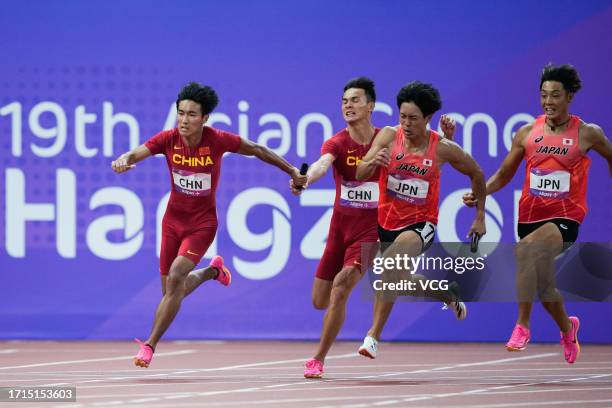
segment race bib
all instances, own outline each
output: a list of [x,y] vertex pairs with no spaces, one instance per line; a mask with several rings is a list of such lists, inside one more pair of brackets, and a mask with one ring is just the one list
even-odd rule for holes
[[531,169],[530,178],[530,192],[532,195],[547,198],[564,199],[569,195],[570,187],[570,173],[562,170],[553,171],[534,168],[535,169]]
[[377,182],[370,182],[348,181],[342,180],[340,195],[340,205],[347,207],[370,209],[377,208],[378,203],[379,191]]
[[195,173],[183,170],[176,169],[172,169],[173,180],[176,191],[192,196],[205,196],[210,194],[211,190],[211,175],[208,173]]
[[410,202],[411,204],[420,205],[425,204],[429,187],[429,182],[425,180],[414,178],[409,178],[403,179],[396,175],[389,174],[387,182],[387,193],[395,198]]

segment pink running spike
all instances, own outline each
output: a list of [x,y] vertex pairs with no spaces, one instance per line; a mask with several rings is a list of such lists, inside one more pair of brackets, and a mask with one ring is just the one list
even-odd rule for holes
[[307,378],[323,378],[323,363],[319,360],[311,359],[305,362],[304,377]]
[[231,285],[231,273],[228,268],[224,264],[224,259],[220,256],[215,256],[211,261],[210,266],[215,268],[218,270],[218,274],[215,279],[219,281],[222,285],[227,286]]
[[527,344],[530,340],[530,330],[519,324],[516,324],[513,331],[510,339],[506,344],[506,349],[509,351],[521,351],[526,348]]
[[570,330],[565,334],[561,331],[561,340],[560,342],[563,347],[565,360],[570,364],[572,364],[576,361],[579,356],[580,352],[580,346],[578,340],[577,333],[580,326],[580,322],[577,316],[570,316],[569,319],[572,326]]
[[148,344],[144,343],[138,339],[134,339],[139,345],[139,350],[137,354],[133,359],[135,365],[140,367],[147,368],[151,362],[154,351],[152,347]]

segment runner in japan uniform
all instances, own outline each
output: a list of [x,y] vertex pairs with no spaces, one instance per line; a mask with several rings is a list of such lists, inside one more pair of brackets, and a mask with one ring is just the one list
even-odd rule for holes
[[[375,243],[377,239],[376,220],[379,195],[377,179],[377,174],[364,181],[357,181],[355,177],[356,166],[370,148],[375,137],[366,145],[359,144],[350,137],[348,130],[344,129],[325,142],[321,149],[321,155],[329,153],[336,158],[333,163],[333,170],[336,189],[334,208],[325,250],[316,272],[316,278],[332,281],[343,266],[362,266],[362,243]],[[376,128],[375,135],[380,130]]]
[[204,127],[200,144],[192,148],[185,144],[177,129],[163,131],[144,143],[152,154],[164,154],[169,169],[171,184],[171,192],[167,208],[162,223],[162,240],[160,258],[160,273],[167,276],[172,263],[177,256],[185,256],[197,265],[214,239],[217,227],[217,218],[215,200],[215,195],[221,170],[222,155],[226,152],[235,152],[239,149],[241,141],[240,137],[231,133],[209,127]]
[[436,159],[436,152],[441,135],[434,131],[430,131],[429,145],[425,154],[415,153],[405,153],[405,139],[402,128],[398,127],[394,146],[390,153],[391,162],[388,167],[381,167],[379,183],[380,189],[380,198],[378,214],[378,232],[383,251],[404,231],[413,230],[421,239],[423,252],[432,244],[438,219],[438,212],[440,169]]
[[[455,143],[444,139],[435,131],[427,129],[433,114],[441,108],[440,93],[430,84],[414,81],[401,88],[396,98],[399,111],[399,126],[382,128],[368,152],[359,165],[356,174],[356,179],[368,179],[380,167],[379,185],[378,232],[383,253],[382,258],[377,258],[374,262],[383,262],[387,272],[382,279],[389,280],[399,279],[403,281],[409,276],[415,289],[412,294],[439,300],[445,303],[446,307],[453,311],[457,319],[462,320],[466,317],[466,306],[459,299],[453,284],[448,290],[419,289],[426,279],[414,270],[406,270],[393,260],[416,257],[430,246],[434,238],[438,215],[440,169],[446,162],[471,179],[472,186],[480,200],[477,213],[470,232],[481,235],[486,232],[484,221],[484,205],[485,189],[484,176],[477,163]],[[401,294],[392,289],[398,281],[386,282],[377,278],[371,282],[376,294],[372,324],[358,352],[365,357],[375,358],[378,351],[378,342],[385,324],[392,310],[396,297]]]
[[[577,92],[581,87],[581,80],[574,66],[549,64],[543,68],[540,80],[540,101],[544,114],[519,129],[513,139],[511,148],[500,167],[487,181],[487,194],[495,193],[511,181],[523,159],[526,161],[526,176],[519,204],[519,216],[517,230],[520,240],[515,248],[518,313],[516,323],[506,347],[507,351],[523,351],[531,339],[530,320],[535,295],[558,326],[565,360],[571,364],[579,358],[580,348],[577,334],[581,323],[577,316],[568,316],[562,297],[555,285],[555,257],[576,240],[579,228],[587,212],[586,197],[587,179],[590,163],[586,153],[592,149],[607,160],[612,175],[612,145],[598,125],[583,122],[579,117],[569,113],[569,108]],[[466,205],[471,206],[475,202],[469,193],[463,196]]]
[[566,247],[577,240],[579,226],[583,221],[587,211],[586,198],[587,178],[591,159],[580,150],[578,135],[581,121],[577,116],[572,115],[564,132],[553,135],[546,135],[544,131],[546,117],[542,115],[537,118],[525,142],[526,178],[519,203],[518,236],[523,238],[547,222],[552,222],[558,227]]

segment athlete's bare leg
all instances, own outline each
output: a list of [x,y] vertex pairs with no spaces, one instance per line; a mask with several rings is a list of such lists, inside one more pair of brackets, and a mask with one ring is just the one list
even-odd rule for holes
[[[372,337],[379,341],[383,329],[394,305],[394,298],[393,294],[377,292],[374,305],[372,326],[368,332],[368,336]],[[385,251],[382,257],[394,257],[398,255],[418,256],[422,250],[422,241],[415,231],[405,231],[399,235],[396,239]]]
[[518,302],[518,314],[517,323],[524,327],[528,329],[530,328],[530,319],[533,303],[531,302]]
[[318,350],[314,358],[324,363],[325,358],[337,336],[344,322],[346,313],[346,306],[350,293],[359,281],[362,275],[359,267],[344,267],[335,277],[333,283],[328,307],[323,320],[323,327]]
[[[187,276],[185,280],[185,289],[186,291],[185,296],[190,294],[205,281],[213,279],[217,277],[218,272],[215,268],[208,266],[208,267],[195,270],[191,271]],[[162,295],[165,295],[166,291],[166,286],[167,276],[161,274],[161,279]]]
[[375,300],[373,311],[373,320],[372,325],[367,334],[368,336],[372,337],[378,341],[380,341],[381,334],[391,312],[395,302],[387,301],[383,300],[383,296],[381,296],[377,293]]
[[532,301],[527,301],[534,298],[536,293],[538,294],[543,306],[556,322],[561,331],[565,332],[571,329],[571,325],[564,307],[561,295],[556,288],[554,280],[554,257],[563,252],[563,238],[557,226],[552,223],[546,223],[522,239],[517,246],[516,254],[517,270],[516,281],[519,300],[519,312],[517,323],[528,328],[532,307]]
[[153,328],[149,337],[145,342],[154,349],[162,336],[166,331],[174,319],[180,308],[181,303],[186,294],[186,288],[185,281],[188,274],[192,271],[195,266],[193,262],[187,258],[179,255],[173,262],[165,285],[165,293],[156,311]]
[[198,287],[203,283],[208,280],[216,278],[219,272],[215,267],[207,266],[209,267],[197,269],[190,272],[187,276],[185,280],[185,296],[190,294]]
[[320,310],[324,310],[328,308],[330,302],[330,298],[332,291],[333,282],[315,277],[313,284],[312,291],[312,301],[314,308]]

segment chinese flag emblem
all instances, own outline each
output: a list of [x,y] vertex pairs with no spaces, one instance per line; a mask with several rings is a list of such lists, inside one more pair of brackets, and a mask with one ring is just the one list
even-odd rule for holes
[[210,147],[208,146],[204,146],[206,147],[200,147],[198,153],[202,155],[209,155],[210,153]]

